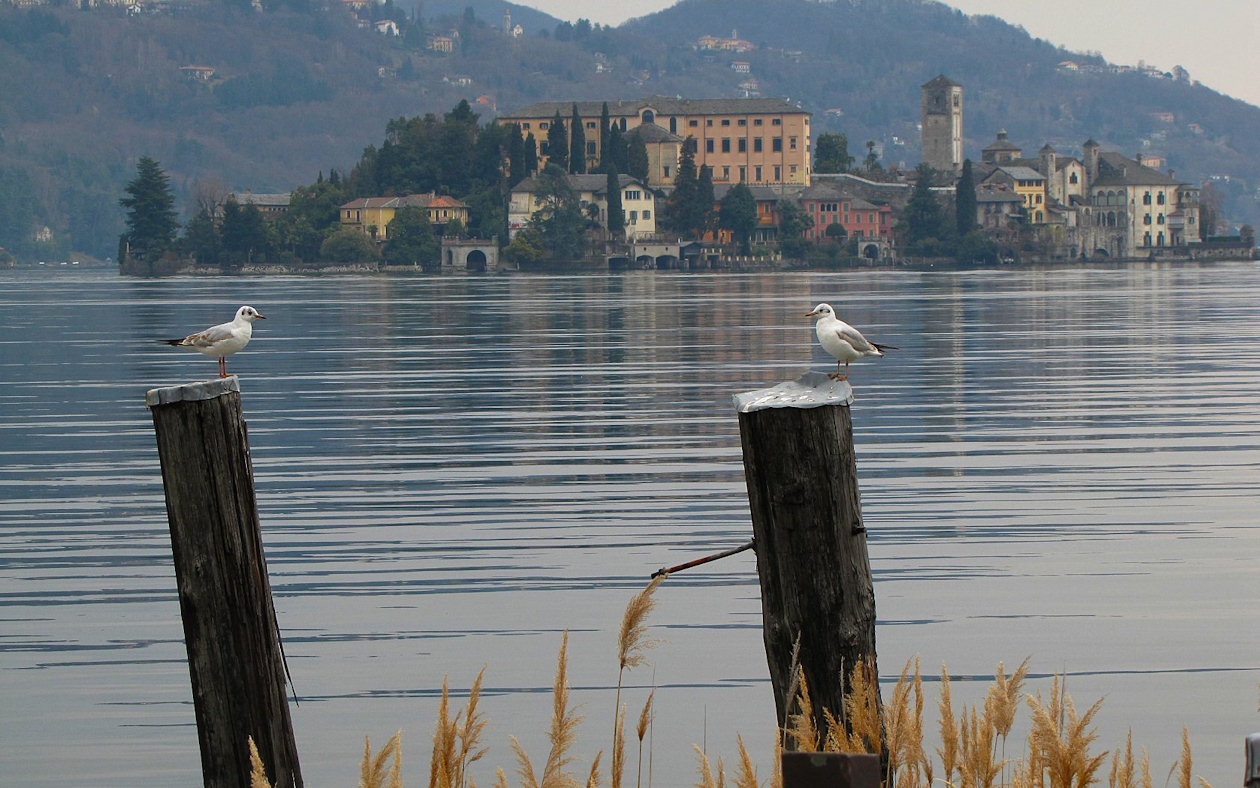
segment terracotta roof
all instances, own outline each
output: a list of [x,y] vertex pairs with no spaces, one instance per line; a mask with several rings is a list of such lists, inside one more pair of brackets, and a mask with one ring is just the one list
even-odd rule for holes
[[[658,115],[683,115],[688,116],[742,114],[811,114],[784,99],[763,98],[729,99],[725,98],[705,99],[685,99],[676,97],[652,96],[645,98],[607,102],[610,117],[638,117],[644,109],[650,109]],[[599,117],[605,102],[598,101],[555,101],[539,102],[499,115],[499,121],[508,122],[520,119],[553,118],[558,111],[565,120],[571,118],[574,104],[582,117]]]

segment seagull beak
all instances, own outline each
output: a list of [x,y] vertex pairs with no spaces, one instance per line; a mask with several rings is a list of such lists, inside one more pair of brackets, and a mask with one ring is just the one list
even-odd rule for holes
[[266,317],[260,313],[257,313],[255,316],[256,319],[266,319]]
[[815,310],[808,313],[807,312],[805,316],[815,316],[819,313]]

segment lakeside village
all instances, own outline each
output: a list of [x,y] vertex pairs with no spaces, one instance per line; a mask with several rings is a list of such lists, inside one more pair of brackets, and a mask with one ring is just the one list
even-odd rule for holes
[[[369,148],[356,168],[286,194],[229,193],[212,201],[177,240],[173,208],[165,237],[144,237],[135,230],[155,223],[135,216],[150,203],[146,193],[168,187],[157,163],[147,158],[122,203],[130,212],[118,256],[122,273],[145,275],[221,270],[369,270],[488,271],[501,270],[748,269],[802,266],[1246,259],[1254,255],[1254,230],[1221,239],[1211,234],[1216,223],[1197,186],[1178,181],[1159,158],[1104,150],[1090,138],[1077,156],[1046,146],[1030,157],[1000,129],[975,163],[963,158],[963,87],[941,74],[921,87],[923,161],[913,172],[882,168],[873,149],[856,169],[843,133],[811,137],[810,113],[781,98],[690,99],[655,96],[638,100],[547,102],[528,105],[481,127],[466,101],[444,116],[391,121],[382,148]],[[418,189],[462,179],[465,197]]]

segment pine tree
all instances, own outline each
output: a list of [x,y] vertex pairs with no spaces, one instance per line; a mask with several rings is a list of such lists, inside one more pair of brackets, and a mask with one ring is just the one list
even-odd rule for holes
[[977,218],[977,200],[971,159],[965,159],[962,166],[961,176],[956,186],[955,196],[956,222],[958,236],[964,236],[976,228]]
[[712,167],[703,164],[699,169],[694,211],[697,218],[696,227],[699,237],[703,237],[713,224],[714,218],[715,192],[712,179]]
[[635,134],[629,143],[627,155],[627,173],[636,179],[646,182],[649,174],[650,164],[646,146],[639,135]]
[[124,188],[128,196],[120,199],[120,205],[127,210],[125,239],[133,257],[147,261],[157,260],[173,245],[178,229],[177,217],[174,205],[175,201],[168,177],[162,170],[158,162],[146,155],[139,159],[137,177]]
[[563,170],[567,171],[568,167],[569,140],[564,121],[557,110],[547,131],[547,149],[548,163],[555,165]]
[[749,187],[741,181],[730,188],[721,201],[719,221],[721,227],[731,231],[735,240],[739,243],[742,253],[747,254],[750,248],[750,239],[758,220],[756,202]]
[[575,102],[572,106],[572,116],[570,126],[569,171],[575,174],[586,174],[586,146],[585,133],[579,113]]
[[675,181],[675,187],[665,207],[667,224],[674,231],[680,233],[691,233],[701,222],[703,217],[697,214],[696,209],[699,187],[694,156],[695,150],[695,139],[689,136],[684,142],[681,149]]

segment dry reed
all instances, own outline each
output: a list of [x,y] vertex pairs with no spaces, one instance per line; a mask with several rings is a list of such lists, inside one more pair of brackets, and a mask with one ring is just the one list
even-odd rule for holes
[[250,780],[250,788],[272,788],[272,787],[266,776],[265,768],[257,749],[257,747],[251,735],[248,740],[251,767]]
[[1044,704],[1039,693],[1035,696],[1026,696],[1032,714],[1032,727],[1029,735],[1030,749],[1029,755],[1039,773],[1045,773],[1047,783],[1055,788],[1082,788],[1092,783],[1094,775],[1105,760],[1107,752],[1091,757],[1088,750],[1098,735],[1088,728],[1102,703],[1102,698],[1097,701],[1082,715],[1078,715],[1071,698],[1062,687],[1059,676],[1054,677],[1049,705]]
[[581,719],[569,706],[567,678],[567,655],[568,631],[564,632],[558,659],[556,676],[553,685],[553,713],[548,736],[551,746],[541,781],[536,778],[533,766],[526,752],[515,737],[511,737],[511,744],[518,760],[518,772],[525,788],[575,788],[579,784],[565,768],[574,760],[569,753],[576,739],[576,728]]
[[718,759],[716,775],[714,774],[707,756],[700,746],[692,744],[699,758],[700,781],[695,784],[697,788],[724,788],[724,778],[722,762]]
[[[401,788],[401,731],[398,731],[373,758],[369,738],[365,736],[365,749],[360,770],[359,788],[386,788],[388,779],[388,788]],[[392,767],[386,772],[386,766],[392,756],[393,760]]]
[[[640,714],[636,730],[639,748],[638,753],[638,767],[636,779],[636,788],[641,788],[642,782],[643,748],[644,739],[652,719],[652,707],[655,691],[654,689],[649,695]],[[649,783],[650,781],[650,767],[649,769]]]

